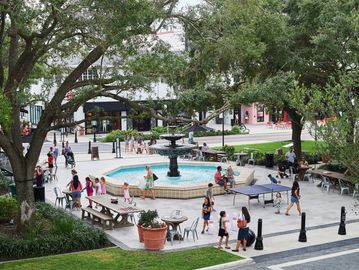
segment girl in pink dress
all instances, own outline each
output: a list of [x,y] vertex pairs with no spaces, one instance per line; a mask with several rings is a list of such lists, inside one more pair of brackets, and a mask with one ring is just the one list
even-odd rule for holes
[[102,195],[106,194],[106,181],[104,177],[101,177],[100,180],[101,189],[101,193]]
[[130,200],[131,196],[130,198],[129,188],[129,184],[126,182],[124,183],[122,189],[123,187],[124,202],[130,203]]

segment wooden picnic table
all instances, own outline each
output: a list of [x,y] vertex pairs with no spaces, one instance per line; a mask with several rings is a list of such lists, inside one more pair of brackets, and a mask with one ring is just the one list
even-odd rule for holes
[[328,177],[332,179],[339,179],[351,184],[354,184],[354,180],[342,173],[335,172],[326,170],[318,169],[316,170],[308,170],[308,172],[312,174],[324,176]]
[[[116,227],[124,227],[133,226],[134,224],[128,221],[128,215],[132,213],[136,213],[144,211],[130,204],[123,202],[119,197],[118,202],[119,203],[111,203],[111,198],[114,198],[109,195],[96,195],[98,196],[93,196],[89,197],[87,196],[85,197],[98,205],[102,208],[100,212],[112,217],[113,217],[113,223],[115,228]],[[114,218],[113,216],[113,212],[116,216]],[[121,217],[121,220],[118,219]]]
[[226,155],[226,152],[217,150],[209,149],[205,151],[202,151],[202,153],[205,157],[206,160],[209,160],[218,161],[219,157],[222,157]]

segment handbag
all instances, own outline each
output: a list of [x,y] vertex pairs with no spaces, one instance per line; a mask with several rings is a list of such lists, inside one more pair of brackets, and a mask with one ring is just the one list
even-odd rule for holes
[[153,172],[153,179],[154,181],[158,180],[157,174],[156,176]]
[[247,224],[247,221],[246,220],[242,220],[238,219],[237,222],[237,227],[240,228],[245,228]]

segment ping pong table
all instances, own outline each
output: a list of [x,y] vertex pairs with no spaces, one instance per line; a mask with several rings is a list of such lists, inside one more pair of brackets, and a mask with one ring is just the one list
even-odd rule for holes
[[[248,196],[248,208],[250,208],[250,200],[255,199],[257,199],[260,204],[259,197],[262,193],[263,197],[264,206],[263,204],[264,208],[266,204],[273,203],[273,193],[276,192],[286,192],[287,194],[287,203],[289,203],[289,197],[288,193],[291,189],[291,187],[275,184],[265,184],[261,185],[254,185],[235,188],[230,189],[234,194],[233,201],[233,205],[235,205],[235,199],[237,194],[240,194]],[[269,194],[270,192],[271,196],[271,200],[265,200],[265,194]]]

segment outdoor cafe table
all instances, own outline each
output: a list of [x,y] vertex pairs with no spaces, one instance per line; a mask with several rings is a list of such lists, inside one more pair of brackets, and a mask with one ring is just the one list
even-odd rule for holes
[[[85,197],[98,205],[102,208],[100,212],[101,212],[109,216],[113,217],[112,211],[116,215],[113,219],[114,225],[114,227],[124,227],[133,226],[134,224],[128,221],[128,215],[132,213],[136,213],[144,211],[143,210],[124,202],[119,200],[118,198],[118,203],[111,203],[111,199],[112,197],[108,195],[99,195],[95,196],[91,196],[89,197],[87,196]],[[121,216],[121,220],[117,220],[120,218]]]
[[[177,217],[164,216],[160,219],[164,222],[165,222],[168,227],[168,231],[169,229],[169,224],[173,225],[173,229],[176,230],[177,230],[178,226],[182,223],[188,220],[188,217],[186,216],[182,216],[177,218]],[[167,240],[170,240],[169,233],[167,233]],[[176,240],[178,240],[178,238],[173,238]]]
[[352,179],[344,174],[342,173],[335,172],[331,171],[318,169],[319,170],[308,170],[308,172],[312,174],[324,176],[328,177],[332,179],[339,179],[346,182],[350,184],[354,184]]
[[202,151],[202,152],[206,159],[209,160],[218,161],[219,156],[220,157],[224,157],[222,156],[227,154],[225,153],[227,152],[215,150],[209,149],[210,150]]

